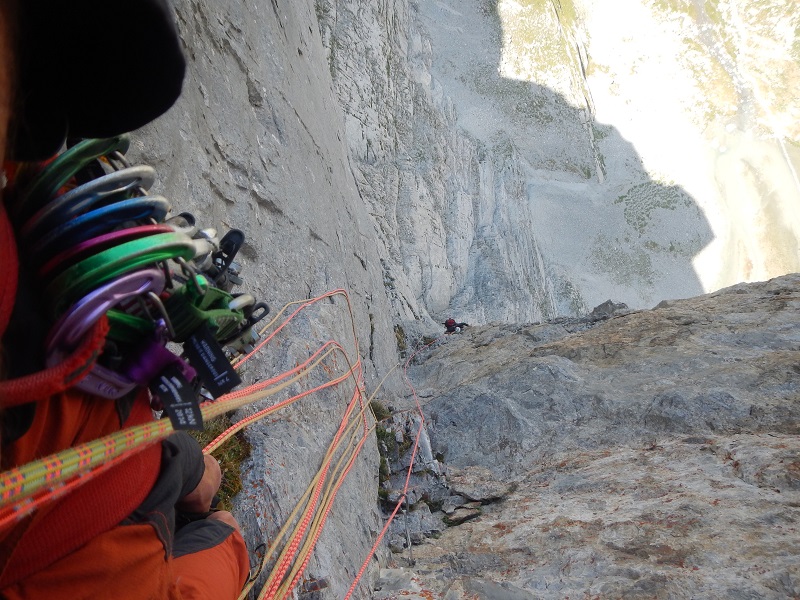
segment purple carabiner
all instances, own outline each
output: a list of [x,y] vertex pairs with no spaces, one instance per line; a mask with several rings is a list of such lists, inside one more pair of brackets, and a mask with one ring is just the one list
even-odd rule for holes
[[[46,344],[46,366],[51,367],[59,363],[77,347],[82,337],[108,310],[126,299],[151,292],[159,295],[165,286],[165,277],[163,272],[156,268],[149,268],[124,275],[102,286],[88,294],[63,315],[52,329]],[[137,383],[96,363],[91,372],[75,386],[80,389],[110,399],[116,399],[131,391]]]
[[153,292],[159,294],[163,291],[165,283],[164,273],[155,267],[132,272],[101,286],[84,297],[62,316],[53,328],[46,344],[47,352],[47,367],[52,366],[60,361],[64,355],[74,350],[83,336],[108,310],[128,298]]

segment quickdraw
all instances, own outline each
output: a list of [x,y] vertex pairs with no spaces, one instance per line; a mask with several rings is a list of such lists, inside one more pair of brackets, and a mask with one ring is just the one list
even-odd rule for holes
[[[132,166],[124,155],[131,142],[127,135],[106,139],[83,139],[44,165],[32,163],[18,165],[9,184],[9,210],[26,251],[22,264],[36,274],[49,302],[50,333],[46,342],[46,366],[56,366],[77,347],[99,319],[106,315],[110,325],[104,352],[87,377],[77,384],[80,388],[105,398],[118,398],[138,386],[150,387],[152,408],[165,411],[176,427],[203,427],[197,397],[217,397],[241,382],[229,361],[252,347],[259,338],[253,327],[270,312],[268,306],[247,293],[232,293],[233,287],[242,285],[241,266],[234,260],[246,237],[238,228],[228,231],[220,240],[213,228],[199,228],[192,213],[172,214],[170,203],[164,197],[147,194],[156,177],[151,166]],[[179,356],[167,349],[167,342],[183,343],[184,351]]]

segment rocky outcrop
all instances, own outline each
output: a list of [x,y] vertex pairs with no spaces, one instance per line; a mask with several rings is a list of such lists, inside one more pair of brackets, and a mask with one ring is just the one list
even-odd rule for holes
[[[452,492],[470,496],[468,483],[500,501],[482,501],[480,515],[413,548],[414,566],[405,569],[415,587],[405,588],[412,597],[555,598],[582,596],[653,598],[684,597],[782,598],[800,595],[800,401],[800,276],[792,275],[761,284],[741,285],[695,299],[666,302],[651,311],[619,311],[607,316],[534,325],[473,328],[433,349],[412,371],[424,405],[434,452],[460,469],[452,478]],[[488,493],[491,485],[503,493]]]

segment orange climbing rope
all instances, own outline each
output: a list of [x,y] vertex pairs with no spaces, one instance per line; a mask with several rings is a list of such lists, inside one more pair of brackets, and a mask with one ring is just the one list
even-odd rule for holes
[[[174,431],[169,420],[157,420],[134,427],[127,428],[85,444],[79,445],[10,470],[0,473],[0,530],[35,510],[51,502],[63,494],[84,484],[100,474],[99,468],[107,463],[130,456],[165,438]],[[267,381],[226,395],[214,402],[200,405],[204,420],[208,420],[225,413],[273,395],[298,381],[322,362],[326,355],[315,355],[299,366]],[[340,289],[332,291],[314,299],[287,304],[274,319],[272,323],[292,304],[302,304],[277,330],[282,329],[302,310],[326,298],[339,294],[346,298],[355,338],[355,327],[352,307],[346,292]],[[291,403],[291,399],[278,404],[274,411]],[[356,366],[360,372],[360,361],[356,361]],[[278,384],[271,388],[265,389],[269,384]]]
[[[239,421],[224,431],[207,445],[203,450],[204,454],[209,454],[217,449],[237,432],[251,424],[289,405],[302,398],[327,388],[336,386],[356,374],[352,368],[344,374],[336,378],[269,407],[263,409]],[[313,360],[313,367],[317,365],[332,352],[331,348],[325,354],[321,352],[330,346],[343,350],[337,342],[329,341],[318,350],[308,360],[298,367],[279,376],[252,386],[248,389],[248,393],[243,396],[252,401],[257,400],[260,391],[277,382],[279,378],[295,372],[304,371]],[[360,367],[360,359],[355,365]],[[278,390],[269,390],[271,394]]]
[[[296,309],[248,354],[235,363],[237,367],[248,361],[303,311],[324,299],[342,295],[346,300],[352,328],[356,359],[352,362],[342,345],[333,340],[326,342],[305,361],[292,369],[201,406],[203,418],[207,420],[274,395],[303,379],[337,355],[343,356],[348,368],[342,373],[319,385],[262,409],[235,424],[202,449],[207,454],[216,450],[241,429],[311,394],[352,381],[353,390],[339,426],[315,476],[261,561],[264,567],[278,551],[280,543],[285,542],[258,598],[283,598],[289,595],[304,573],[337,494],[374,428],[367,421],[371,398],[366,399],[362,364],[359,355],[354,315],[348,294],[341,288],[311,299],[287,303],[259,333],[264,334],[294,305]],[[173,432],[170,421],[165,419],[129,428],[0,474],[0,530],[85,483],[132,455],[165,438]],[[420,428],[414,442],[412,458],[401,497],[346,596],[350,597],[407,493],[415,456],[424,422],[419,400],[405,372],[405,378],[412,391],[421,419]],[[240,597],[244,598],[255,582],[250,580]],[[419,349],[405,364],[406,370]]]

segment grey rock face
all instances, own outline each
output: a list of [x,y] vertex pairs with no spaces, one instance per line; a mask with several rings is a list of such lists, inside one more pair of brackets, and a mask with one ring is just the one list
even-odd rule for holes
[[[362,358],[366,385],[371,391],[398,360],[391,305],[383,288],[384,271],[375,230],[357,188],[350,165],[342,114],[332,93],[331,79],[312,1],[266,3],[178,1],[174,7],[189,66],[181,99],[168,114],[135,134],[130,158],[155,166],[159,178],[153,191],[169,198],[177,211],[191,211],[201,224],[223,232],[234,226],[243,230],[248,240],[237,258],[241,262],[245,289],[270,304],[274,313],[287,302],[306,299],[340,287],[350,291],[359,348],[355,346],[348,305],[341,297],[309,308],[245,369],[246,384],[261,381],[294,367],[309,357],[309,351],[332,339],[342,342],[352,362]],[[331,392],[321,392],[246,430],[254,452],[244,467],[244,490],[237,499],[236,514],[244,526],[249,548],[273,540],[316,472],[352,392],[352,383]],[[320,594],[340,598],[345,595],[381,526],[376,508],[378,456],[373,435],[341,489],[305,575],[331,582]],[[323,365],[330,373],[339,372],[345,362],[341,356]],[[369,570],[355,597],[366,596],[371,587]],[[315,373],[305,382],[311,385],[326,382],[328,374]],[[255,411],[255,407],[240,411],[238,419]],[[259,409],[277,400],[274,396],[259,405]],[[288,390],[296,394],[306,388],[301,385]]]
[[454,312],[470,322],[528,322],[581,313],[611,296],[636,308],[649,307],[663,299],[692,296],[744,280],[764,279],[800,269],[797,240],[800,224],[793,208],[798,201],[797,102],[785,84],[799,73],[796,40],[798,18],[782,0],[771,0],[746,10],[734,4],[700,10],[690,4],[624,0],[624,20],[609,14],[606,4],[592,0],[567,0],[557,3],[468,0],[361,2],[318,0],[318,16],[337,99],[343,108],[356,182],[385,247],[384,263],[394,308],[407,319]]
[[[499,473],[513,473],[561,448],[586,449],[617,440],[624,429],[627,441],[645,444],[665,434],[728,435],[746,431],[797,434],[800,406],[790,400],[798,391],[798,377],[793,365],[798,342],[792,311],[798,304],[792,277],[763,284],[760,297],[744,286],[655,310],[635,312],[605,321],[579,334],[568,334],[569,323],[561,323],[562,338],[554,338],[554,325],[473,328],[456,340],[433,350],[436,359],[416,368],[421,397],[430,399],[426,407],[433,431],[434,449],[456,466],[483,465]],[[465,419],[475,426],[464,427]]]
[[[580,596],[661,598],[684,597],[793,597],[800,593],[800,356],[800,274],[760,284],[741,285],[709,295],[609,318],[572,334],[564,321],[561,337],[553,335],[553,325],[477,328],[436,348],[413,371],[415,383],[425,394],[434,450],[445,453],[446,462],[465,467],[454,479],[453,491],[466,496],[463,478],[477,485],[513,486],[500,502],[484,505],[480,517],[448,530],[415,549],[414,583],[442,598],[495,597],[500,584],[522,597],[555,598]],[[543,326],[549,334],[536,336]]]
[[[384,263],[390,276],[389,293],[396,311],[406,319],[425,319],[454,311],[468,321],[533,320],[558,315],[553,285],[529,226],[536,216],[524,197],[523,168],[515,159],[512,144],[505,139],[485,140],[464,130],[449,91],[434,76],[434,56],[429,35],[418,12],[426,7],[402,0],[385,3],[356,3],[325,0],[319,2],[321,31],[326,44],[336,94],[345,113],[349,144],[359,189],[385,245]],[[469,22],[480,28],[486,24]]]
[[501,482],[493,478],[490,470],[480,466],[468,466],[462,470],[451,468],[448,473],[447,479],[449,487],[456,495],[461,496],[472,502],[488,503],[504,499],[513,489],[513,485]]

